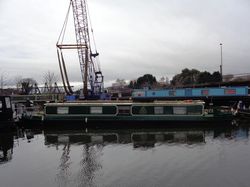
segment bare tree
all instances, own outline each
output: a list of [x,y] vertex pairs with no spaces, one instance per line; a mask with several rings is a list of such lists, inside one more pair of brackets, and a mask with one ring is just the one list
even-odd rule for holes
[[4,73],[1,73],[0,78],[0,94],[3,94],[4,88],[7,84],[7,78]]
[[33,78],[23,78],[25,79],[21,79],[20,82],[22,90],[22,94],[29,95],[32,90],[37,83]]
[[54,84],[59,80],[57,75],[53,72],[49,71],[47,71],[44,75],[43,77],[45,85],[47,84],[49,91],[51,91],[53,87],[53,83]]
[[5,87],[7,83],[7,79],[5,75],[3,74],[1,74],[0,77],[0,89],[3,90],[4,89],[4,85]]
[[14,77],[14,81],[13,79],[15,85],[17,89],[21,89],[22,87],[21,83],[23,78],[21,77],[23,76],[17,75],[18,76]]

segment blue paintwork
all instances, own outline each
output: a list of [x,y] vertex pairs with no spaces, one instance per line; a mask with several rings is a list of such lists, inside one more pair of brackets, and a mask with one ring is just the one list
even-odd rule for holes
[[241,86],[239,87],[225,87],[197,88],[183,88],[173,89],[153,90],[134,90],[132,94],[133,99],[134,98],[153,98],[172,97],[204,97],[221,96],[225,97],[230,96],[247,96],[248,94],[248,89],[250,89],[246,86]]

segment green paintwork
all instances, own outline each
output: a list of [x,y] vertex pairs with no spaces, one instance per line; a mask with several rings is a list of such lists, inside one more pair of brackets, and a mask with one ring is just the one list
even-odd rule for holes
[[[213,114],[208,114],[204,112],[204,102],[192,102],[188,103],[184,102],[160,102],[144,103],[122,102],[89,102],[91,103],[86,102],[84,103],[65,103],[49,104],[45,106],[45,112],[44,121],[82,121],[86,123],[90,121],[142,121],[202,121],[223,121],[232,119],[232,114],[221,113],[217,111]],[[57,114],[57,107],[68,108],[68,112],[61,114]],[[130,107],[130,111],[124,115],[124,113],[119,113],[120,109],[128,106]],[[185,109],[183,114],[174,114],[174,109]],[[92,112],[97,110],[101,108],[101,113]],[[156,107],[162,112],[156,113]],[[91,107],[95,107],[92,111],[91,114]]]
[[[57,108],[60,107],[68,107],[69,109],[69,114],[90,114],[91,106],[69,106],[65,105],[61,106],[59,105],[57,106],[50,106],[45,108],[46,114],[57,114]],[[97,107],[102,107],[102,110],[103,114],[116,114],[116,106],[94,106]]]
[[76,115],[50,115],[45,118],[45,121],[84,121],[82,122],[89,121],[224,121],[231,120],[232,116],[230,115],[216,116],[209,114],[208,115],[200,116],[191,116],[181,115],[175,116],[171,115],[165,116],[112,116],[114,117],[108,116],[94,116]]

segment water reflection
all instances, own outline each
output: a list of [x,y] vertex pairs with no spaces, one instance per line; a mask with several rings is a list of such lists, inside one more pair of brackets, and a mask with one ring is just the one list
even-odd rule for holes
[[78,183],[79,183],[78,186],[93,186],[94,183],[95,185],[95,173],[102,168],[101,162],[100,159],[102,152],[103,145],[91,146],[87,144],[84,146],[83,147],[82,159],[80,162],[80,169],[78,177],[79,178]]
[[[4,182],[0,186],[155,186],[165,186],[165,184],[171,184],[168,186],[185,186],[179,181],[185,181],[186,186],[223,186],[220,181],[211,179],[215,176],[219,176],[229,181],[224,186],[235,186],[231,179],[236,174],[235,178],[239,178],[243,181],[250,166],[248,162],[250,154],[249,133],[249,126],[244,126],[235,127],[208,127],[204,128],[190,127],[185,128],[135,129],[105,129],[59,130],[20,130],[12,134],[0,134],[0,165],[11,160],[11,164],[7,164],[0,166],[0,180]],[[14,173],[19,180],[16,183],[6,177]],[[200,178],[200,183],[195,183],[197,178]],[[26,182],[20,179],[29,178]],[[242,174],[237,176],[237,172]]]
[[198,131],[192,131],[180,130],[182,131],[178,131],[154,132],[136,132],[131,134],[131,142],[133,142],[134,148],[143,147],[155,147],[155,144],[158,143],[186,143],[188,144],[201,143],[205,142],[205,133],[206,132],[197,130]]
[[243,127],[231,128],[219,128],[215,129],[211,132],[213,132],[213,138],[216,139],[218,138],[223,139],[233,140],[234,138],[234,140],[241,139],[248,139],[249,133],[249,127],[247,126],[241,126]]
[[[21,138],[23,139],[27,139],[27,142],[31,142],[29,141],[34,138],[34,134],[41,134],[42,132],[43,131],[31,130],[17,130],[16,132],[0,133],[0,164],[3,164],[9,162],[13,159],[13,151],[15,143],[14,140]],[[18,142],[17,140],[16,144]]]
[[172,129],[174,128],[166,129],[133,129],[105,130],[88,130],[88,132],[82,131],[44,131],[45,141],[45,145],[59,145],[72,144],[85,145],[92,146],[97,145],[100,147],[110,144],[133,144],[133,148],[137,148],[141,147],[148,148],[155,147],[158,143],[163,144],[169,144],[173,143],[178,144],[199,144],[206,143],[206,138],[210,138],[214,139],[218,138],[227,139],[238,139],[236,138],[244,139],[248,139],[249,130],[249,126],[241,127],[215,128],[180,128]]
[[14,145],[13,139],[13,135],[10,133],[6,133],[8,134],[1,133],[0,136],[0,164],[6,163],[7,162],[11,160],[12,159],[13,151],[13,143]]
[[57,180],[60,185],[58,186],[66,186],[67,184],[67,180],[68,182],[70,174],[69,172],[69,168],[71,164],[70,157],[70,145],[69,143],[65,143],[63,146],[62,153],[62,155],[61,155],[58,168],[59,172],[57,174]]
[[[102,174],[103,164],[102,158],[105,146],[113,145],[111,146],[119,145],[128,145],[131,151],[136,150],[147,150],[164,145],[187,145],[186,147],[191,149],[198,145],[201,146],[205,145],[211,140],[236,140],[234,141],[243,140],[247,140],[249,136],[249,126],[246,127],[211,128],[191,128],[149,129],[142,129],[98,130],[78,131],[44,131],[45,145],[55,147],[62,147],[62,153],[58,167],[57,180],[60,186],[67,186],[71,185],[70,180],[72,177],[70,172],[73,167],[72,161],[70,156],[71,146],[81,146],[81,156],[77,173],[77,178],[74,185],[79,186],[97,186],[98,182],[97,178]],[[122,155],[116,154],[114,158]]]

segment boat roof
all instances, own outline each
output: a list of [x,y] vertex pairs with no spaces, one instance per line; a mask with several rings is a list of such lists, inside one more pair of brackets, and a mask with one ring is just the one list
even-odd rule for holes
[[96,101],[90,100],[92,101],[79,101],[71,102],[53,103],[48,103],[44,105],[47,106],[81,106],[92,105],[94,106],[99,105],[97,106],[104,105],[108,106],[113,105],[153,105],[151,104],[158,105],[184,105],[182,104],[189,105],[204,105],[205,103],[204,101],[198,100],[192,100],[174,101],[159,101],[147,102],[143,102],[128,100],[120,100],[116,101],[112,100],[109,101],[105,100],[94,100]]

